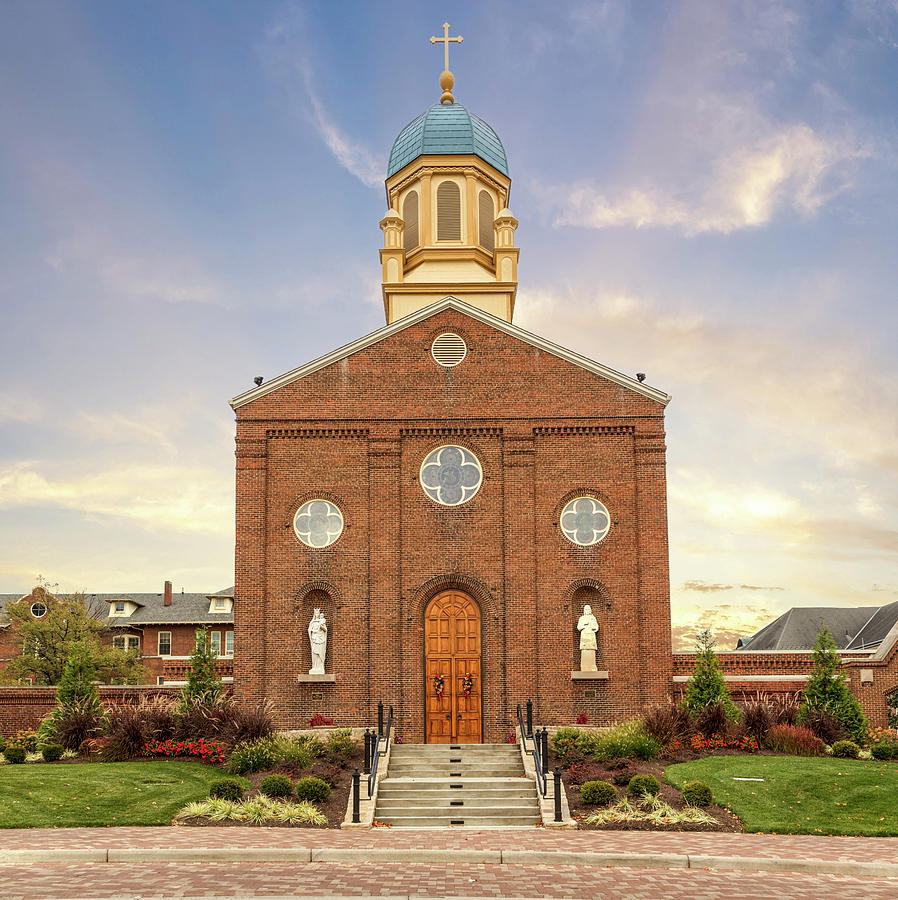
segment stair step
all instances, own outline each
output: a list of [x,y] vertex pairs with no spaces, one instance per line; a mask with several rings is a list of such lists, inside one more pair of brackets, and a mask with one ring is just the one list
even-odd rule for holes
[[390,810],[394,811],[398,810],[410,814],[413,810],[430,811],[461,809],[479,811],[486,810],[492,812],[498,810],[531,811],[536,812],[539,807],[536,799],[523,797],[511,798],[505,797],[501,798],[487,797],[475,798],[467,797],[463,799],[453,798],[383,798],[378,796],[377,809],[383,811]]
[[428,815],[400,815],[396,814],[376,815],[376,821],[396,827],[444,827],[456,825],[476,828],[484,826],[522,826],[531,827],[540,824],[541,820],[536,814],[514,815],[475,815],[455,813],[444,818]]

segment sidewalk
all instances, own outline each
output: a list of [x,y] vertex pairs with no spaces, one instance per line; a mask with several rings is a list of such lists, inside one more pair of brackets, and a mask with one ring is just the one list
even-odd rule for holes
[[554,831],[521,828],[472,831],[461,829],[374,829],[368,832],[287,828],[186,827],[41,829],[0,831],[0,865],[43,867],[77,863],[93,864],[226,862],[265,863],[407,863],[572,866],[716,870],[858,876],[865,878],[898,878],[898,838],[872,838],[672,832]]

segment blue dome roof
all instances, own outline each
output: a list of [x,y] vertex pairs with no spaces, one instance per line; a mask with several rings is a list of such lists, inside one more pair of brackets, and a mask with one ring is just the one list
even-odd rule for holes
[[471,113],[462,105],[456,102],[443,104],[437,103],[402,129],[395,141],[390,153],[387,174],[388,178],[421,155],[457,155],[472,154],[479,157],[499,171],[508,176],[507,160],[503,146],[496,132],[484,121]]

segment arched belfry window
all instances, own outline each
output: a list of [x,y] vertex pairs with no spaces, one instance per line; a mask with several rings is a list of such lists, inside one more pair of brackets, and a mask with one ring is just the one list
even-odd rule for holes
[[459,186],[451,181],[443,181],[437,188],[437,241],[461,241],[461,200]]
[[494,251],[494,239],[495,233],[494,228],[495,210],[492,197],[487,191],[483,190],[479,192],[478,203],[479,235],[479,242],[482,247],[489,252]]
[[417,191],[410,191],[406,196],[403,202],[402,211],[402,217],[404,221],[404,248],[407,252],[419,247],[418,201],[418,195]]

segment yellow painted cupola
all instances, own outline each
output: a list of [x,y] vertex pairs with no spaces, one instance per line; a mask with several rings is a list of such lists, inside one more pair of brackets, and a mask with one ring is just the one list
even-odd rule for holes
[[518,250],[513,241],[518,223],[508,208],[511,181],[504,149],[494,129],[455,100],[451,90],[455,81],[448,67],[448,43],[461,43],[461,37],[449,37],[449,24],[443,24],[444,36],[430,41],[445,44],[445,69],[440,77],[441,99],[402,129],[391,148],[385,185],[388,211],[380,223],[385,238],[381,254],[385,315],[388,324],[450,295],[511,323],[516,295]]

